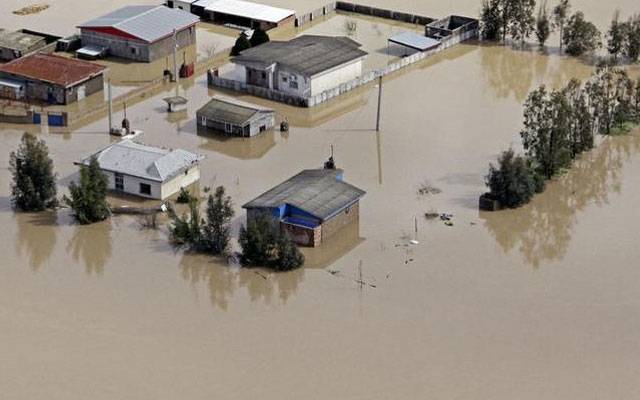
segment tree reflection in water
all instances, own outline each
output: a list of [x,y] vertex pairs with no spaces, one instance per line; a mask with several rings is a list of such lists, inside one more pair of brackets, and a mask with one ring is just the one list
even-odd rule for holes
[[102,222],[89,225],[80,225],[76,226],[75,231],[66,248],[67,253],[70,253],[75,262],[84,262],[86,273],[90,275],[94,274],[99,275],[103,273],[105,265],[112,253],[111,232],[112,228],[111,221],[107,220]]
[[590,204],[601,206],[608,203],[610,193],[619,193],[621,189],[621,171],[625,162],[640,150],[640,135],[637,134],[619,137],[608,137],[592,151],[576,161],[567,173],[549,184],[543,194],[538,195],[528,204],[518,209],[495,212],[481,212],[480,217],[484,220],[484,224],[505,253],[517,247],[526,263],[536,268],[545,262],[562,260],[567,250],[577,213]]
[[17,253],[22,256],[25,251],[30,266],[34,272],[39,271],[42,267],[51,257],[57,241],[56,235],[57,231],[57,214],[51,210],[39,213],[16,213],[18,236],[18,240],[16,241]]
[[211,304],[216,308],[227,310],[230,300],[238,289],[246,290],[252,302],[261,301],[267,304],[272,304],[276,294],[282,304],[286,303],[291,296],[296,292],[300,283],[304,278],[304,269],[283,273],[274,273],[260,268],[235,268],[227,265],[226,260],[205,255],[193,254],[185,254],[180,265],[182,277],[194,287],[203,284],[207,287]]

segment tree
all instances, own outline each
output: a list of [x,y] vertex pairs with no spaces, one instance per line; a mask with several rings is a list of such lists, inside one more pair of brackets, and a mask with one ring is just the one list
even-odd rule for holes
[[572,79],[568,84],[563,91],[567,99],[570,109],[569,135],[571,146],[571,158],[575,159],[577,155],[592,148],[594,144],[594,133],[593,126],[585,90],[581,87],[581,83],[577,79]]
[[601,46],[600,38],[601,34],[593,23],[585,20],[583,12],[576,12],[569,20],[566,25],[563,40],[566,47],[566,52],[573,56],[580,56],[587,52],[593,51]]
[[281,232],[266,215],[260,215],[248,221],[246,229],[243,225],[240,231],[239,242],[242,248],[241,260],[244,265],[264,266],[279,271],[286,271],[301,267],[304,263],[304,256],[290,238],[286,232]]
[[231,56],[238,56],[241,52],[250,48],[251,48],[251,44],[244,33],[241,33],[237,39],[231,51]]
[[480,18],[481,26],[481,36],[483,40],[491,41],[495,41],[499,40],[501,33],[501,24],[500,0],[483,0]]
[[169,214],[171,221],[169,228],[170,239],[176,246],[184,246],[192,250],[200,250],[202,246],[202,221],[200,216],[199,205],[196,198],[192,198],[189,202],[189,212],[180,216],[172,209],[170,209]]
[[638,79],[636,83],[636,86],[634,92],[634,107],[635,121],[636,123],[640,123],[640,79]]
[[82,166],[80,170],[80,183],[71,182],[69,189],[71,198],[65,197],[65,202],[73,209],[75,218],[80,224],[88,224],[104,220],[110,216],[110,209],[106,199],[108,183],[108,178],[101,170],[96,157],[92,157],[88,166]]
[[256,28],[253,33],[249,41],[250,41],[251,47],[255,47],[268,42],[270,41],[270,37],[269,36],[265,31],[260,28]]
[[551,24],[549,18],[546,3],[545,1],[544,3],[540,5],[536,22],[536,36],[540,47],[543,48],[546,42],[550,35],[551,31]]
[[501,205],[510,208],[515,208],[528,202],[536,192],[542,191],[544,183],[537,175],[526,158],[519,155],[516,156],[513,150],[509,149],[501,154],[498,158],[498,167],[490,163],[489,173],[486,177],[485,181],[490,190],[490,195],[492,199],[499,201]]
[[615,61],[624,49],[626,41],[627,35],[627,29],[626,24],[619,21],[619,17],[620,13],[619,10],[616,10],[610,26],[609,30],[607,34],[607,49],[609,54],[613,56]]
[[234,214],[231,198],[225,195],[225,189],[222,185],[215,189],[215,195],[208,195],[206,214],[206,220],[202,229],[202,237],[204,249],[216,255],[224,254],[228,248],[230,240],[230,229],[229,225]]
[[26,132],[22,137],[21,142],[16,152],[10,152],[10,170],[14,179],[11,188],[11,201],[16,208],[25,211],[40,211],[57,205],[56,176],[53,171],[53,162],[49,156],[48,149],[45,142]]
[[640,14],[630,18],[626,25],[626,34],[627,36],[624,48],[625,55],[629,58],[631,62],[637,62],[640,56]]
[[509,13],[509,18],[510,34],[513,39],[523,44],[527,38],[529,38],[535,29],[536,19],[534,16],[535,8],[535,0],[507,0],[511,5]]
[[560,52],[563,49],[564,31],[566,23],[566,19],[568,18],[571,6],[569,0],[560,0],[560,2],[553,10],[553,27],[559,30],[560,42]]

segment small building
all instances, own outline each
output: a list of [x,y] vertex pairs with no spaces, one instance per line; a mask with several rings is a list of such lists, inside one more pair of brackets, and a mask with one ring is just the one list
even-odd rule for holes
[[34,52],[46,46],[47,42],[45,37],[20,31],[10,31],[0,30],[0,60],[9,61],[20,58],[27,54]]
[[186,111],[187,107],[188,100],[181,96],[177,96],[168,97],[163,99],[167,105],[167,111],[171,113],[181,112],[182,111]]
[[477,19],[455,15],[450,16],[426,25],[425,30],[425,36],[438,40],[445,46],[450,46],[477,37],[479,32],[479,22]]
[[[215,23],[250,29],[254,29],[259,28],[265,31],[288,23],[293,23],[295,19],[295,11],[242,0],[203,0],[191,1],[187,0],[186,3],[189,3],[191,12],[199,16],[204,20],[211,21]],[[186,7],[185,0],[173,1],[173,7]]]
[[58,104],[65,105],[82,99],[87,96],[103,90],[105,67],[100,65],[80,60],[47,54],[35,53],[0,66],[0,93],[6,94],[9,87],[11,93],[20,93],[19,98],[12,98],[17,100],[46,102],[50,104]]
[[150,62],[169,55],[173,53],[176,42],[178,50],[196,44],[196,24],[199,18],[183,10],[170,8],[163,6],[126,6],[108,14],[90,21],[78,26],[80,30],[82,46],[90,46],[108,49],[108,53],[112,56],[144,62]]
[[[441,45],[440,41],[411,31],[405,31],[394,35],[389,38],[388,42],[399,46],[412,52],[424,52],[436,49]],[[408,55],[409,53],[405,51],[404,55]]]
[[101,169],[108,177],[108,188],[116,192],[120,192],[147,198],[164,200],[186,187],[199,181],[200,177],[199,162],[205,157],[180,149],[170,150],[148,146],[125,139],[108,147],[76,164],[82,166],[89,166],[92,157],[96,157]]
[[287,232],[295,243],[304,246],[316,247],[337,233],[341,228],[359,220],[359,200],[366,192],[343,181],[343,171],[339,169],[312,169],[303,171],[251,201],[242,206],[247,212],[247,224],[261,215],[267,215],[283,231]]
[[240,101],[235,99],[218,96],[214,96],[208,103],[197,111],[196,116],[198,126],[216,131],[222,133],[243,137],[252,137],[262,132],[273,128],[275,124],[275,111],[271,109]]
[[348,37],[337,37],[305,35],[287,41],[272,41],[244,51],[231,61],[243,68],[246,84],[269,89],[278,92],[293,96],[302,97],[314,96],[330,89],[337,87],[362,75],[363,61],[368,54],[360,49],[361,45]]
[[182,10],[189,12],[192,12],[192,5],[198,1],[200,0],[167,0],[166,5],[168,6],[166,7],[174,8]]

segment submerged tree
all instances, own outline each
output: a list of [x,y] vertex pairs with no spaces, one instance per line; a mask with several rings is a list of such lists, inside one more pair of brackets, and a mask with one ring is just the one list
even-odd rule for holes
[[282,232],[267,216],[261,215],[250,220],[245,228],[244,225],[240,231],[239,242],[242,248],[241,259],[242,263],[246,265],[262,266],[274,269],[280,271],[287,271],[301,267],[304,263],[304,257],[295,244],[289,237],[286,232]]
[[217,255],[224,254],[228,249],[230,241],[230,222],[234,215],[234,212],[231,197],[226,195],[224,186],[218,186],[213,194],[208,196],[206,212],[206,220],[202,229],[202,238],[205,250]]
[[480,18],[481,26],[481,36],[483,40],[492,41],[497,41],[500,39],[502,24],[502,17],[500,9],[500,0],[483,0]]
[[237,39],[231,51],[231,56],[236,56],[240,55],[241,52],[250,48],[251,48],[251,44],[249,40],[245,34],[241,33]]
[[490,195],[492,199],[499,201],[502,206],[510,208],[515,208],[528,202],[536,192],[541,192],[544,184],[526,158],[515,154],[513,150],[509,149],[501,154],[498,158],[498,166],[490,165],[489,173],[486,177],[485,181],[490,190]]
[[594,24],[584,19],[584,14],[581,12],[576,12],[569,20],[566,25],[563,40],[564,45],[565,43],[567,53],[573,56],[580,56],[585,53],[593,51],[601,46],[600,33]]
[[536,18],[534,17],[535,7],[535,0],[507,0],[507,3],[511,3],[509,14],[510,21],[509,22],[511,38],[523,44],[530,35],[534,32],[536,24]]
[[610,55],[614,56],[614,61],[623,51],[625,46],[627,35],[627,28],[626,24],[619,21],[619,17],[620,13],[619,10],[616,10],[609,29],[607,33],[607,49]]
[[559,31],[559,38],[560,42],[559,46],[561,52],[563,47],[564,33],[567,17],[568,19],[571,6],[569,0],[560,0],[559,4],[553,9],[553,27]]
[[640,56],[640,15],[635,15],[629,19],[625,26],[626,26],[626,33],[627,37],[624,46],[624,52],[631,62],[637,62]]
[[51,159],[45,142],[28,133],[24,133],[17,151],[10,153],[10,170],[14,179],[11,187],[11,199],[14,206],[23,211],[41,211],[47,208],[54,207],[57,203],[56,177],[53,171],[53,163]]
[[549,19],[547,7],[544,1],[540,6],[537,17],[536,22],[536,37],[538,41],[540,47],[543,48],[546,42],[550,35],[551,31],[551,24]]
[[171,241],[178,246],[184,246],[192,250],[200,250],[202,243],[202,221],[200,215],[199,207],[197,199],[193,198],[189,201],[189,212],[184,214],[181,216],[171,209],[169,215],[171,219],[171,223],[169,226],[169,232]]
[[270,41],[270,37],[269,36],[264,30],[260,28],[256,28],[253,33],[249,41],[252,47],[255,47],[268,42]]
[[75,219],[81,224],[88,224],[104,220],[108,218],[110,214],[110,209],[106,199],[108,184],[108,178],[101,170],[96,157],[92,157],[88,166],[82,166],[80,170],[80,180],[78,186],[75,182],[71,182],[69,189],[71,198],[65,197],[65,202],[73,209]]

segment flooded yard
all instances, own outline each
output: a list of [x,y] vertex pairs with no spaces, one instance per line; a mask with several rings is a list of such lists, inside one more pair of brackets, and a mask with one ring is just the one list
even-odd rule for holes
[[[162,99],[176,91],[169,83],[127,109],[133,127],[145,131],[138,139],[148,145],[186,149],[203,155],[201,187],[224,185],[235,202],[234,237],[245,218],[241,205],[304,168],[320,167],[334,145],[336,161],[347,181],[367,191],[360,204],[360,225],[347,227],[342,240],[317,249],[304,249],[309,265],[298,271],[280,274],[228,266],[226,260],[184,252],[168,245],[166,226],[148,230],[137,217],[118,216],[92,226],[77,226],[67,210],[37,214],[15,213],[10,206],[9,152],[17,147],[25,127],[3,125],[0,130],[0,236],[4,251],[0,264],[0,396],[10,399],[245,399],[249,398],[354,399],[631,399],[639,397],[640,272],[636,230],[640,222],[640,132],[605,139],[522,209],[486,214],[476,209],[489,163],[508,146],[519,148],[523,100],[536,85],[560,86],[573,77],[586,80],[593,68],[577,59],[493,45],[464,44],[453,47],[383,80],[382,131],[374,131],[378,90],[371,84],[314,109],[301,109],[246,96],[240,99],[271,107],[292,123],[289,133],[272,131],[253,139],[230,139],[197,133],[194,113],[215,94],[202,75],[181,82],[181,92],[189,101],[186,115],[167,115]],[[47,142],[58,174],[61,195],[76,176],[75,162],[110,143],[105,117],[71,131],[28,127]],[[12,0],[0,19],[5,26],[34,24],[43,30],[59,23],[76,23],[117,6],[106,2],[83,1],[75,12],[61,13],[68,0],[53,1],[50,8],[21,22],[9,13],[23,3]],[[438,2],[375,1],[370,3],[438,17],[451,12],[476,15],[477,1]],[[615,6],[627,13],[640,11],[634,2],[623,0],[607,3],[585,0],[574,3],[604,29]],[[430,212],[452,214],[452,227],[423,215]],[[323,3],[305,0],[294,6],[310,11]],[[418,245],[407,244],[414,231],[414,218],[418,218]],[[425,181],[441,193],[418,195]],[[367,287],[356,284],[360,267]],[[282,0],[269,0],[268,4],[292,7]],[[363,34],[374,27],[358,22]]]

